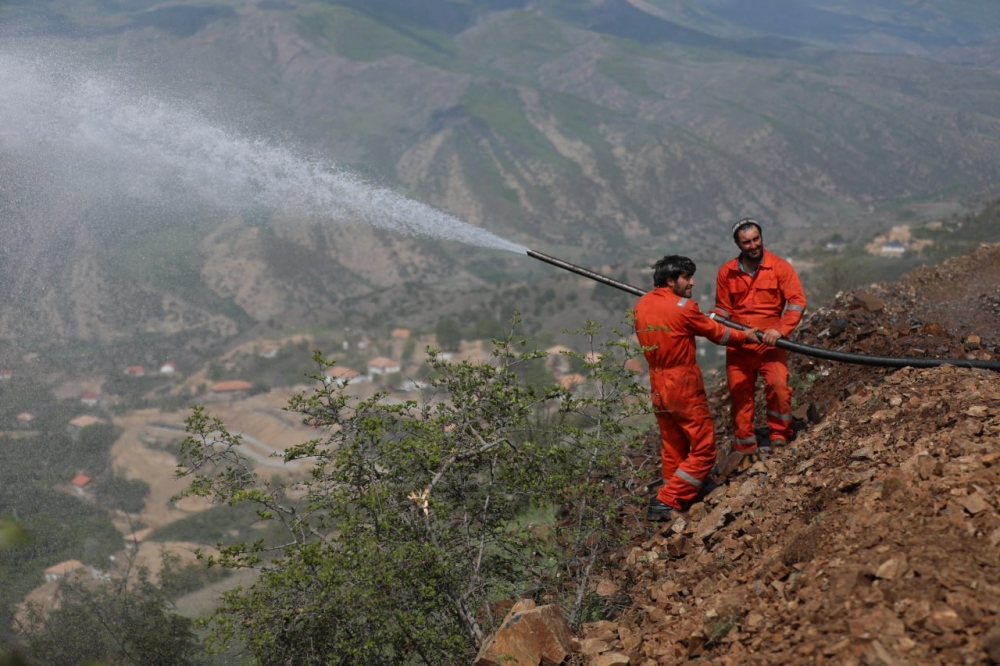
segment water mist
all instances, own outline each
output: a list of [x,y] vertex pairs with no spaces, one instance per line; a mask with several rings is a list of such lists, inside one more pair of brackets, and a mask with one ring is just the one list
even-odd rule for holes
[[182,198],[234,210],[262,206],[313,221],[362,224],[398,233],[464,243],[480,247],[523,253],[526,248],[388,189],[375,186],[325,160],[310,159],[271,141],[249,138],[224,129],[192,111],[148,95],[123,82],[89,73],[58,59],[0,52],[0,154],[36,166],[35,185],[102,194],[107,198],[126,197],[168,206]]

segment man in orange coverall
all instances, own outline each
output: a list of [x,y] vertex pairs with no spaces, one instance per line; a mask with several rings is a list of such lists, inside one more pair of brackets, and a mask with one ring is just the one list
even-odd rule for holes
[[650,369],[651,397],[660,431],[663,484],[648,506],[647,519],[653,521],[672,520],[675,510],[682,510],[695,499],[715,464],[717,454],[713,420],[710,414],[701,371],[696,362],[695,335],[702,336],[717,344],[737,344],[756,339],[756,330],[743,332],[729,329],[705,315],[691,298],[696,266],[688,257],[673,255],[664,257],[654,264],[654,289],[640,298],[633,310],[635,330]]
[[786,351],[775,346],[778,340],[790,334],[800,322],[806,306],[806,299],[798,276],[789,262],[764,249],[761,226],[757,221],[746,217],[733,226],[733,238],[741,253],[720,268],[717,275],[715,313],[737,323],[763,330],[762,343],[727,349],[727,378],[731,396],[734,437],[734,452],[752,454],[757,452],[757,442],[754,431],[755,390],[758,374],[764,377],[770,446],[786,445],[792,435],[791,393]]

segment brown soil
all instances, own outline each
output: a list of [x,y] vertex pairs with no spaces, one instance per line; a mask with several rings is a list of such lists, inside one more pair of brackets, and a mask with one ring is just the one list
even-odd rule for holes
[[[583,663],[626,663],[640,665],[695,663],[742,664],[1000,664],[1000,375],[993,371],[955,368],[901,369],[832,363],[793,353],[791,360],[800,417],[813,407],[795,441],[744,467],[669,527],[647,524],[638,505],[625,526],[635,534],[600,581],[604,590],[620,590],[608,605],[627,608],[610,619],[585,625],[580,637]],[[795,335],[796,342],[872,355],[994,359],[1000,356],[1000,246],[990,246],[932,269],[920,269],[897,283],[872,285],[866,290],[839,295],[832,304],[814,310]],[[730,438],[726,390],[718,386],[711,395],[722,444]]]
[[[136,516],[118,516],[115,525],[127,536],[138,526],[158,528],[210,507],[210,502],[206,499],[190,497],[174,501],[170,500],[188,487],[190,479],[176,477],[177,463],[175,456],[156,446],[183,438],[184,419],[188,413],[164,413],[153,408],[129,413],[115,418],[115,422],[122,430],[122,434],[112,447],[111,454],[115,473],[129,479],[140,479],[149,484],[150,490],[142,512]],[[305,467],[296,463],[286,464],[272,454],[313,437],[315,433],[292,415],[282,411],[293,391],[289,389],[272,391],[236,401],[221,399],[206,404],[209,412],[223,420],[231,432],[244,436],[243,453],[255,461],[259,473],[268,478],[276,474],[287,479],[307,473]]]
[[[207,500],[189,499],[175,503],[170,500],[185,489],[190,481],[176,477],[177,461],[173,455],[163,450],[153,449],[146,446],[143,439],[148,423],[159,423],[171,421],[170,417],[156,410],[151,409],[129,413],[115,418],[115,424],[122,429],[122,433],[111,449],[112,464],[116,475],[129,479],[138,479],[146,482],[150,489],[143,511],[137,516],[120,516],[116,521],[116,525],[123,534],[129,535],[138,526],[159,528],[210,506]],[[182,428],[183,416],[176,416],[173,420]],[[171,437],[180,439],[184,433],[178,432]]]

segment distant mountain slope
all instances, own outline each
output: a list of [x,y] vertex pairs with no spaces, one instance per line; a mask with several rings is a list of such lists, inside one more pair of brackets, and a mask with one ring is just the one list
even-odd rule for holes
[[[774,247],[791,251],[817,233],[853,236],[923,210],[959,210],[985,199],[1000,175],[1000,70],[999,19],[987,3],[928,3],[894,14],[891,3],[644,0],[596,2],[498,0],[181,2],[49,0],[0,6],[3,50],[67,53],[73,62],[121,78],[130,89],[192,108],[221,127],[281,142],[309,158],[332,159],[385,185],[525,245],[569,252],[587,264],[619,264],[672,249],[707,258],[730,246],[726,224],[746,214],[765,220]],[[0,203],[12,242],[7,270],[15,285],[4,321],[18,331],[52,330],[67,338],[210,324],[223,336],[260,321],[302,322],[366,302],[366,295],[420,283],[465,284],[531,276],[540,269],[504,258],[373,232],[346,235],[340,227],[299,221],[279,206],[255,221],[239,210],[205,211],[192,201],[182,214],[147,217],[148,233],[122,233],[138,223],[129,197],[92,199],[85,188],[59,188],[27,174],[48,167],[8,156],[16,132],[0,130],[0,172],[7,174]],[[162,227],[178,216],[198,223],[178,231],[177,245],[163,256]]]

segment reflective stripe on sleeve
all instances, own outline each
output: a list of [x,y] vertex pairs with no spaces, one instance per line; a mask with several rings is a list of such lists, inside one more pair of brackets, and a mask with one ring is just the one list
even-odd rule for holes
[[688,301],[688,298],[684,297],[686,298],[682,298],[677,302],[678,307],[684,307]]
[[697,488],[702,488],[702,482],[688,474],[679,468],[675,473],[675,475],[693,486]]
[[727,328],[726,329],[724,335],[722,339],[719,344],[722,345],[726,344],[729,339],[731,335],[731,329]]

